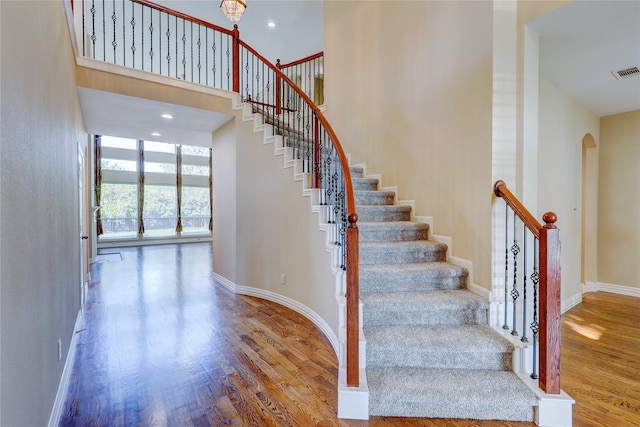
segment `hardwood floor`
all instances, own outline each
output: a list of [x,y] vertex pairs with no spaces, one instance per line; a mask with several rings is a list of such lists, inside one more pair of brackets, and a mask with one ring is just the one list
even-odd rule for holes
[[640,298],[601,292],[584,294],[583,303],[564,313],[562,321],[562,353],[561,366],[563,390],[576,400],[573,410],[574,426],[640,426]]
[[[535,424],[512,422],[375,417],[367,421],[337,420],[337,359],[328,341],[312,323],[295,312],[268,301],[233,294],[212,280],[211,244],[199,243],[102,250],[103,253],[121,253],[124,261],[94,263],[82,328],[79,332],[76,359],[60,426],[222,426],[326,426],[363,427],[367,426],[528,427]],[[628,347],[616,346],[615,341],[602,350],[594,345],[608,343],[613,325],[599,319],[591,327],[592,318],[602,311],[625,323],[615,328],[620,334],[631,337],[638,320],[638,299],[623,297],[609,303],[607,294],[597,294],[565,315],[563,325],[563,388],[578,401],[574,408],[574,426],[640,426],[638,372],[638,338]],[[597,342],[583,336],[590,328],[603,332]],[[600,375],[608,368],[613,370],[601,380]]]

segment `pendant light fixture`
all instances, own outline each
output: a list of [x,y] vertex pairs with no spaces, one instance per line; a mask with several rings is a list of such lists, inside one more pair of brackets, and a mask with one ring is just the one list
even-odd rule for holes
[[241,18],[247,6],[245,2],[241,0],[221,0],[220,4],[220,8],[228,19],[232,22],[238,22]]

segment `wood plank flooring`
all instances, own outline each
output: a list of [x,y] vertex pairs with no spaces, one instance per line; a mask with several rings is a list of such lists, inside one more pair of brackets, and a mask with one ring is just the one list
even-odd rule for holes
[[[313,426],[363,427],[367,426],[528,427],[535,424],[512,422],[374,417],[367,421],[337,420],[337,359],[328,341],[312,323],[295,312],[268,301],[233,294],[213,281],[211,244],[207,243],[110,249],[101,252],[122,254],[124,261],[97,263],[93,265],[82,328],[79,333],[76,359],[60,426]],[[638,339],[628,347],[617,348],[614,339],[605,350],[595,347],[613,334],[609,328],[615,327],[629,337],[638,321],[638,299],[623,297],[621,301],[603,301],[604,311],[623,322],[621,326],[609,324],[598,318],[594,327],[592,318],[601,312],[600,293],[568,312],[563,321],[563,388],[578,401],[574,408],[574,426],[640,426],[638,372]],[[597,342],[584,336],[588,328],[603,332]]]

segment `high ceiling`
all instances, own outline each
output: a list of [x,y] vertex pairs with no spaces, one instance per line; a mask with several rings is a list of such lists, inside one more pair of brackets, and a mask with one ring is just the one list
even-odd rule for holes
[[[540,68],[542,76],[600,117],[640,109],[640,76],[618,80],[612,75],[613,71],[640,65],[640,0],[577,0],[550,13],[529,22],[530,27],[540,35]],[[323,2],[314,0],[247,0],[248,7],[239,25],[241,38],[272,62],[279,58],[285,63],[323,50]],[[80,90],[81,103],[90,133],[99,133],[111,128],[111,135],[150,139],[149,133],[161,129],[168,142],[188,140],[197,145],[209,145],[212,131],[227,120],[228,116],[175,106],[174,111],[180,110],[180,116],[199,117],[198,123],[208,123],[207,129],[202,129],[190,121],[173,120],[169,123],[154,112],[168,109],[167,105],[139,99],[87,90]],[[233,25],[223,17],[216,0],[156,0],[157,3],[230,29]],[[270,21],[276,24],[274,29],[267,26]],[[107,109],[114,110],[100,119]]]

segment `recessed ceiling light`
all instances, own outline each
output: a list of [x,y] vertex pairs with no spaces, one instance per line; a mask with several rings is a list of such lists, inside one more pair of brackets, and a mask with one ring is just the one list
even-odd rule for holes
[[271,21],[270,22],[269,20],[268,25],[271,28],[275,28],[276,26],[275,22]]
[[173,116],[169,114],[162,114],[161,117],[167,119],[173,119]]
[[161,134],[157,132],[153,132],[152,131],[151,136],[157,136],[155,137],[161,136]]

